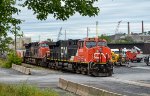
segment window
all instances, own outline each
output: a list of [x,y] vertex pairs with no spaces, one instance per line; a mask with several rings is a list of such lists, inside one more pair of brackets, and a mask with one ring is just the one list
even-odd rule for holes
[[97,45],[100,46],[107,46],[107,43],[103,41],[99,41]]
[[45,43],[41,44],[40,43],[40,47],[47,47],[49,46]]
[[79,41],[73,41],[73,45],[77,45],[77,42]]
[[84,46],[84,42],[82,41],[80,41],[79,44],[79,48],[82,48]]
[[119,51],[112,51],[116,54],[119,54]]
[[88,48],[95,47],[96,46],[96,42],[94,41],[87,41],[86,44],[87,49]]

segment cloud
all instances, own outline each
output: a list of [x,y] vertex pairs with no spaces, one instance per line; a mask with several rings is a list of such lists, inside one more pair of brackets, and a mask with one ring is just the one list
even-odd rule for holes
[[[100,0],[93,6],[97,6],[100,7],[100,12],[98,16],[93,17],[89,18],[88,16],[84,17],[81,16],[77,13],[69,19],[66,21],[55,20],[53,17],[53,15],[49,15],[48,19],[44,21],[37,20],[36,17],[31,10],[27,10],[27,8],[17,7],[19,8],[23,11],[17,16],[18,15],[14,15],[14,16],[26,21],[21,24],[22,31],[28,36],[32,37],[32,40],[35,41],[39,39],[39,35],[42,41],[48,38],[57,39],[57,36],[60,28],[62,27],[64,29],[61,31],[65,32],[63,31],[67,30],[67,38],[72,39],[79,38],[77,39],[86,37],[87,26],[90,30],[89,34],[91,37],[95,36],[95,32],[96,28],[95,22],[98,21],[99,23],[99,35],[104,33],[110,35],[110,34],[114,34],[118,23],[118,21],[122,20],[122,24],[121,22],[119,29],[119,32],[126,33],[127,33],[127,22],[132,22],[130,23],[131,27],[131,31],[133,32],[137,32],[137,33],[141,32],[141,23],[142,19],[144,21],[145,31],[146,31],[150,30],[150,15],[149,11],[150,7],[150,0],[104,0]],[[63,39],[64,38],[64,34],[60,37]]]

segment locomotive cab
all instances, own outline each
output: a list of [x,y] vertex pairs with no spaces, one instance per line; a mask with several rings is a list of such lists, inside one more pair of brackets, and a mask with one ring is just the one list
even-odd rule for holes
[[47,54],[49,51],[49,45],[48,47],[47,42],[43,41],[44,42],[33,42],[25,45],[26,49],[26,51],[24,55],[24,59],[23,62],[28,63],[39,65],[42,65],[43,67],[44,63],[42,63],[46,61],[45,58]]
[[48,54],[50,50],[49,51],[49,47],[47,43],[47,42],[44,41],[39,43],[38,54],[39,59],[40,58],[44,58],[46,55],[47,54]]
[[87,38],[84,40],[80,40],[78,43],[78,50],[77,54],[78,53],[76,57],[75,56],[75,61],[86,62],[97,62],[102,64],[103,62],[104,64],[107,63],[110,59],[111,55],[111,51],[110,48],[107,47],[107,43],[106,40],[95,38]]

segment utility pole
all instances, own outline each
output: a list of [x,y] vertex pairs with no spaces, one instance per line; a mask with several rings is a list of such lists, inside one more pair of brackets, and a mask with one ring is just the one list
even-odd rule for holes
[[65,41],[66,39],[66,29],[65,31]]
[[89,28],[87,26],[87,37],[88,39]]
[[57,41],[59,41],[61,34],[62,36],[61,30],[62,32],[62,27],[61,27],[57,37]]
[[96,37],[98,37],[98,21],[96,21]]
[[16,48],[17,50],[16,45],[16,40],[17,36],[16,27],[16,23],[15,26],[15,31],[14,29],[15,33],[14,31],[15,35],[15,54],[16,52]]

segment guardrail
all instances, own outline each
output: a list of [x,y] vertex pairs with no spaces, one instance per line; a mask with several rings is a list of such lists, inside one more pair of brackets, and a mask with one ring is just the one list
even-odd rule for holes
[[124,96],[122,94],[118,94],[118,93],[111,92],[101,89],[86,85],[77,83],[70,81],[64,80],[66,79],[59,78],[58,88],[59,87],[63,89],[74,93],[81,96]]
[[12,69],[13,69],[20,72],[25,73],[23,74],[31,75],[31,73],[30,68],[26,68],[26,67],[20,65],[12,64]]

